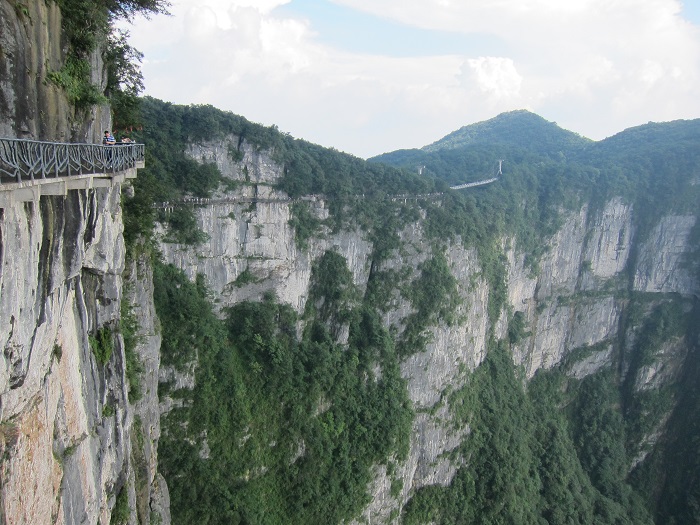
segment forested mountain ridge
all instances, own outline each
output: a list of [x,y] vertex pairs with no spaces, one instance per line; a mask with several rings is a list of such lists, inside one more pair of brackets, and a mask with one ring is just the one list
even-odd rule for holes
[[[467,126],[424,148],[390,152],[371,158],[370,162],[383,163],[416,171],[420,168],[427,174],[452,183],[474,180],[496,173],[497,159],[502,159],[507,163],[527,158],[529,163],[555,163],[568,166],[570,170],[592,168],[605,171],[601,180],[587,179],[581,181],[581,189],[589,188],[600,182],[606,185],[618,183],[619,175],[612,170],[620,170],[633,176],[650,177],[650,159],[665,159],[667,163],[682,163],[682,155],[690,156],[685,169],[692,169],[700,120],[679,121],[664,123],[651,123],[626,130],[600,141],[592,141],[559,127],[555,124],[525,110],[502,114],[487,121]],[[657,178],[662,179],[663,170],[657,170]],[[622,191],[618,187],[613,193]]]
[[[148,98],[138,101],[138,54],[111,25],[115,18],[162,11],[166,2],[153,0],[0,2],[0,133],[9,138],[94,142],[105,128],[144,125],[131,137],[146,143],[147,165],[132,185],[82,189],[6,205],[0,217],[0,524],[229,524],[698,523],[700,453],[699,322],[700,259],[698,121],[647,124],[599,142],[588,141],[524,111],[458,130],[431,150],[386,155],[400,166],[371,162],[315,145],[210,106],[179,106]],[[456,192],[449,185],[490,177],[502,158],[503,174],[489,186]]]
[[[146,99],[143,138],[154,158],[148,165],[159,173],[138,178],[133,199],[126,199],[127,239],[155,231],[166,266],[155,265],[155,301],[163,328],[161,402],[172,409],[165,416],[160,463],[173,495],[173,523],[205,519],[212,523],[321,523],[367,521],[386,523],[496,523],[505,519],[525,523],[639,523],[692,522],[697,488],[691,478],[698,459],[692,423],[698,405],[693,375],[697,360],[698,332],[697,122],[670,123],[641,133],[656,137],[654,147],[616,136],[622,147],[585,141],[560,155],[543,146],[478,144],[450,150],[463,158],[453,170],[447,156],[422,178],[407,163],[401,171],[315,146],[207,106],[174,106]],[[505,156],[502,178],[490,186],[460,193],[447,190],[445,182],[463,178],[465,167],[491,166]],[[170,207],[138,206],[140,197],[170,191]],[[200,206],[181,202],[187,196],[200,198]],[[162,131],[174,138],[169,145],[157,138]]]
[[[501,114],[489,120],[465,126],[428,145],[416,151],[427,153],[484,145],[492,146],[496,145],[513,146],[534,152],[550,154],[560,152],[564,153],[582,148],[594,142],[571,131],[563,129],[539,116],[526,110],[518,110]],[[393,152],[380,155],[371,160],[382,161],[389,160],[399,152]]]

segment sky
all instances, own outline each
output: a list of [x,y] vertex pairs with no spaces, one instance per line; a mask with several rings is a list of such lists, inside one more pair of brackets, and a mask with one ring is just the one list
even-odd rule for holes
[[144,94],[177,104],[209,104],[303,139],[365,158],[391,151],[425,146],[468,124],[487,120],[507,111],[525,109],[595,141],[642,123],[700,118],[700,0],[171,0],[170,14],[137,19],[127,26],[130,44],[143,53]]

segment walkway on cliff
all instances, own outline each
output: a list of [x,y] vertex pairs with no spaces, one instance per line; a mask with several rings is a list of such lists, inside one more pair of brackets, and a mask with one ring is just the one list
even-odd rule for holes
[[[259,203],[263,204],[280,203],[287,203],[301,201],[312,202],[333,200],[333,198],[321,195],[307,195],[294,199],[287,197],[232,196],[213,198],[187,197],[176,200],[156,203],[152,204],[152,208],[172,211],[173,208],[181,206],[195,206],[227,204],[247,204]],[[402,202],[436,199],[446,195],[442,192],[425,194],[404,194],[386,195],[385,198],[393,202],[404,201]],[[457,190],[489,184],[498,180],[498,176],[494,178],[450,187],[451,190]],[[354,195],[354,199],[363,199],[365,194]]]
[[[175,207],[188,205],[195,206],[227,204],[263,204],[280,203],[303,202],[315,202],[333,200],[333,198],[321,195],[306,195],[294,199],[289,197],[267,197],[245,196],[232,196],[213,198],[186,197],[181,199],[170,201],[156,203],[152,204],[152,208],[170,211]],[[408,194],[386,195],[386,199],[393,201],[415,201],[425,199],[435,199],[444,195],[444,193],[432,193],[428,194]],[[360,195],[349,196],[349,198],[362,199],[366,196],[362,194]]]
[[[155,203],[151,206],[156,209],[160,209],[170,212],[177,206],[190,205],[207,205],[245,203],[286,203],[294,201],[302,201],[313,202],[323,200],[329,200],[329,198],[321,195],[308,195],[293,199],[289,197],[260,197],[256,196],[246,196],[209,198],[187,197],[173,201]],[[439,191],[438,193],[420,194],[406,194],[386,195],[386,198],[392,201],[415,201],[423,199],[433,199],[441,197],[445,194]],[[495,176],[491,178],[458,185],[449,187],[452,190],[460,190],[490,184],[498,180],[502,174],[502,164],[504,161],[502,159],[498,161],[498,167]],[[357,199],[361,199],[366,196],[363,194],[354,196]]]
[[42,195],[65,195],[70,190],[112,186],[127,179],[136,177],[136,170],[145,166],[145,145],[132,143],[107,146],[95,144],[46,142],[21,139],[0,138],[0,208],[6,207],[15,202],[37,201]]

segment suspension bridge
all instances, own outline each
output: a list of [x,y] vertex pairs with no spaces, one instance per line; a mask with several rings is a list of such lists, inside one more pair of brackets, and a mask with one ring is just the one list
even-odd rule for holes
[[462,184],[450,187],[450,189],[455,190],[459,190],[479,186],[486,185],[497,181],[502,174],[502,167],[503,159],[498,159],[498,165],[497,172],[495,176],[491,178],[473,182],[469,183]]

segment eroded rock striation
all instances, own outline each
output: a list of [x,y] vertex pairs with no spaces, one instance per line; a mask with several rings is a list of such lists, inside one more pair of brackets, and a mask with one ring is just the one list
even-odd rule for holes
[[[635,236],[635,209],[616,197],[593,211],[586,204],[577,210],[564,212],[563,226],[550,238],[537,270],[526,265],[524,254],[516,251],[517,239],[502,239],[503,254],[506,261],[507,302],[493,328],[497,337],[507,337],[509,317],[521,315],[525,324],[524,335],[513,344],[513,360],[527,378],[567,360],[568,375],[580,379],[612,364],[612,346],[623,337],[634,338],[634,333],[619,333],[630,292],[662,292],[697,297],[700,287],[696,276],[684,261],[694,249],[688,241],[696,216],[667,214],[642,242]],[[210,236],[198,247],[161,243],[165,260],[181,268],[191,278],[203,274],[220,308],[245,300],[259,300],[265,291],[274,291],[278,299],[302,313],[308,296],[313,261],[327,250],[335,250],[344,257],[358,289],[365,290],[370,271],[372,243],[359,228],[337,232],[325,231],[311,240],[305,249],[298,248],[289,222],[292,215],[290,198],[274,188],[283,170],[266,154],[233,136],[219,141],[189,146],[189,155],[199,161],[216,163],[224,176],[238,183],[238,190],[198,204],[195,209],[199,227]],[[374,498],[364,511],[363,519],[384,523],[402,507],[415,489],[428,485],[448,485],[464,458],[450,456],[471,429],[455,425],[444,397],[448,389],[459,389],[486,355],[490,324],[487,310],[490,291],[475,250],[465,249],[459,239],[449,244],[445,252],[450,270],[458,285],[460,300],[453,324],[440,321],[429,329],[430,335],[425,349],[404,359],[401,368],[415,412],[409,457],[392,476],[401,478],[401,492],[389,491],[392,478],[383,466],[377,468],[371,490]],[[383,269],[411,268],[409,280],[416,277],[416,270],[434,248],[418,221],[401,232],[402,248],[381,264]],[[671,351],[659,353],[654,362],[639,373],[638,388],[653,388],[662,370],[667,370],[666,380],[673,375],[678,356]],[[397,293],[383,319],[386,326],[401,334],[412,305]],[[320,195],[308,201],[319,220],[328,217],[328,204]],[[234,163],[226,152],[232,147],[241,147],[242,159]]]
[[0,345],[3,349],[0,383],[0,418],[3,430],[2,511],[8,523],[56,523],[107,522],[116,497],[126,484],[129,447],[125,446],[133,416],[127,408],[122,345],[118,330],[124,260],[119,185],[109,189],[84,192],[74,191],[64,198],[52,197],[3,209],[0,222],[2,264],[0,272]]

